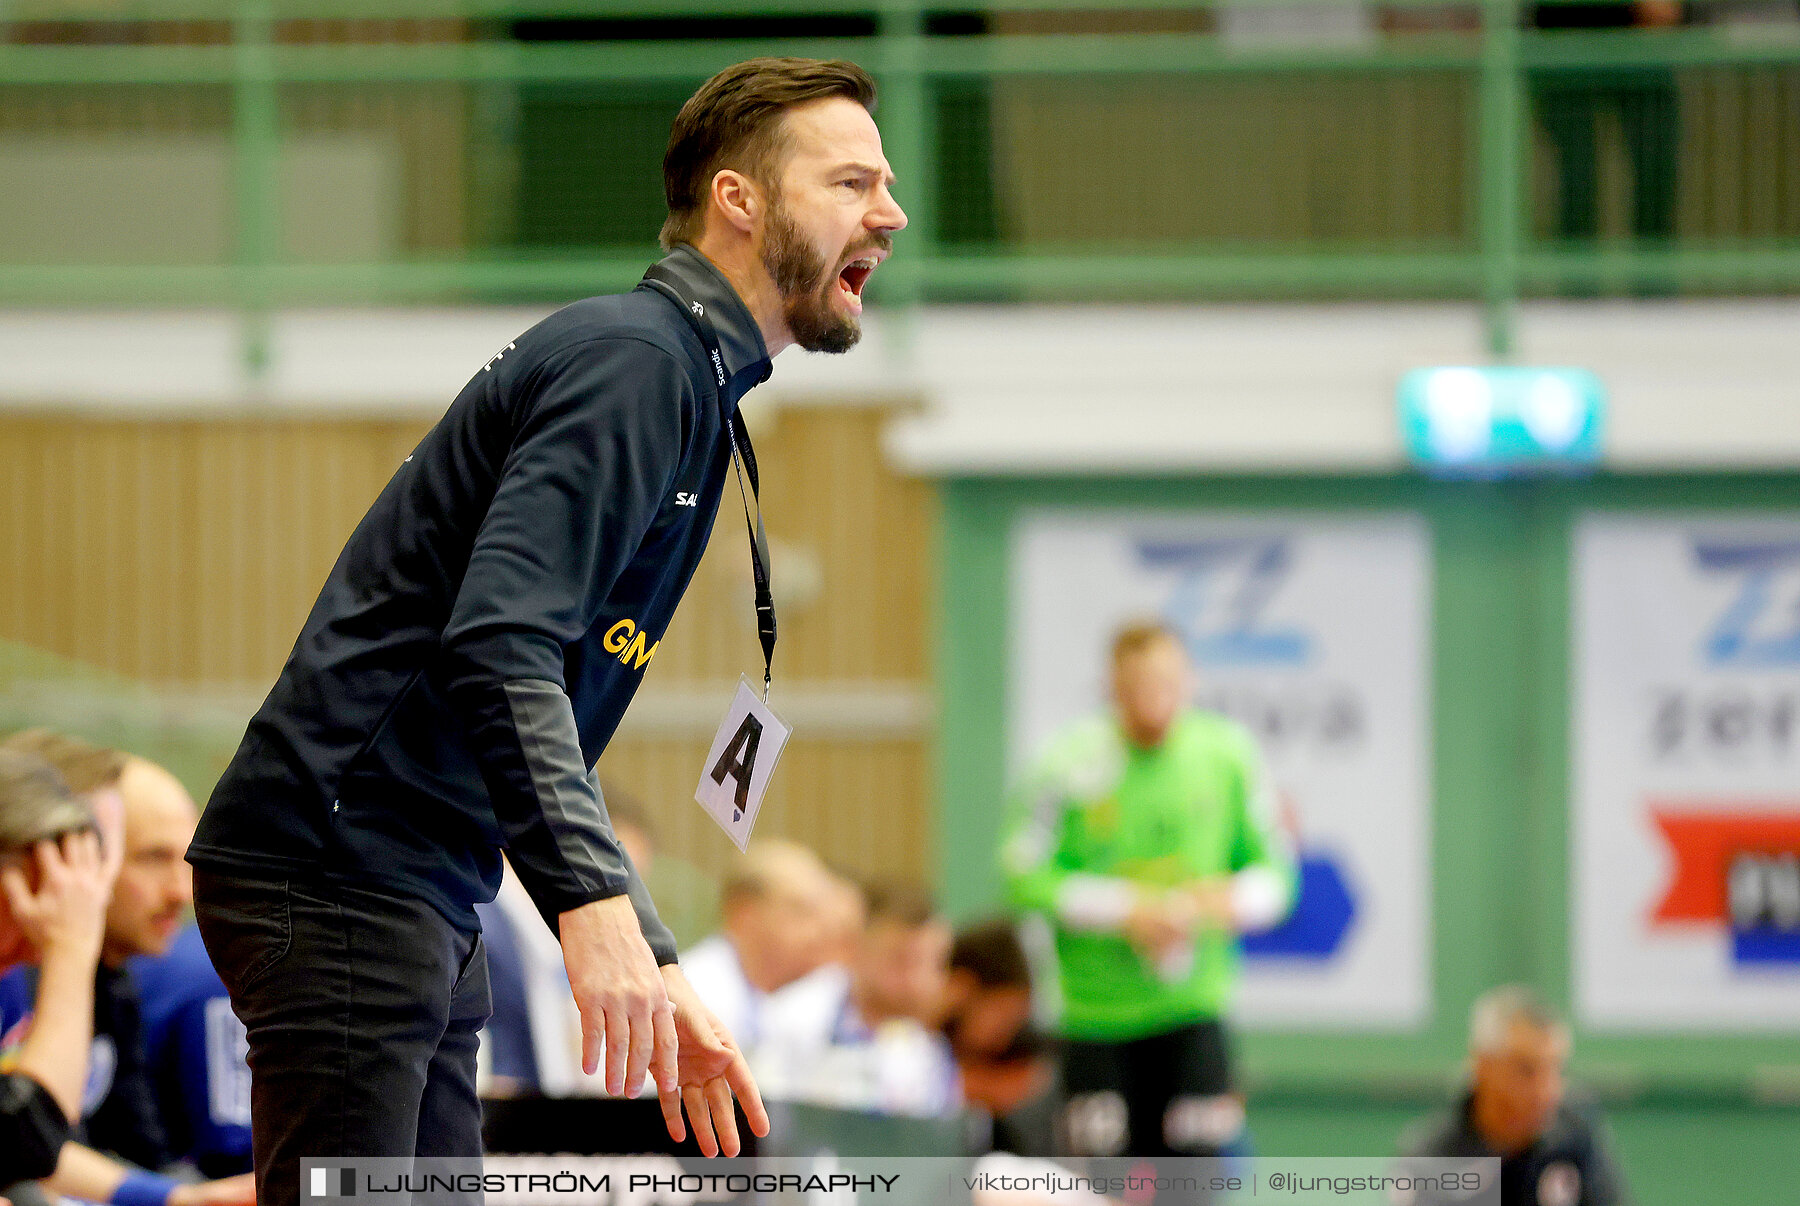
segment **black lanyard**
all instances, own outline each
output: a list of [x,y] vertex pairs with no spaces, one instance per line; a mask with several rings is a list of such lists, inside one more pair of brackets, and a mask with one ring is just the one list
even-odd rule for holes
[[[776,641],[776,622],[770,584],[767,536],[760,510],[759,475],[754,450],[738,409],[727,410],[726,388],[728,379],[717,334],[702,303],[688,297],[677,275],[657,263],[648,270],[643,281],[676,302],[705,349],[713,372],[719,408],[724,415],[746,519],[752,561],[758,634],[765,660],[764,698],[766,702],[772,679],[772,659]],[[757,498],[756,517],[751,519],[750,498]],[[749,481],[748,492],[745,488],[746,475]]]

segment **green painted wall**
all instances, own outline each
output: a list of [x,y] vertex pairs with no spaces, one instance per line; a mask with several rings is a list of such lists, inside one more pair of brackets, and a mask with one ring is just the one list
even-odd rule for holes
[[[1004,788],[1009,532],[1020,510],[1038,505],[1207,508],[1280,511],[1410,510],[1425,518],[1433,536],[1433,1013],[1418,1034],[1256,1034],[1242,1040],[1248,1081],[1286,1104],[1262,1106],[1268,1151],[1352,1155],[1439,1096],[1462,1058],[1466,1010],[1479,991],[1503,981],[1526,981],[1567,1007],[1568,554],[1571,524],[1582,509],[1800,509],[1800,474],[1719,474],[1471,484],[1413,477],[1214,477],[1171,479],[972,479],[947,481],[942,489],[938,779],[940,888],[954,914],[965,917],[992,908],[999,895],[993,855]],[[1642,1187],[1645,1202],[1800,1202],[1800,1178],[1776,1195],[1773,1169],[1800,1158],[1800,1108],[1756,1104],[1759,1085],[1800,1083],[1800,1036],[1585,1035],[1577,1032],[1576,1075],[1614,1100],[1639,1102],[1618,1116],[1621,1146],[1657,1181],[1693,1189],[1689,1196]],[[1765,1196],[1701,1192],[1709,1161],[1679,1152],[1736,1151],[1729,1167]]]

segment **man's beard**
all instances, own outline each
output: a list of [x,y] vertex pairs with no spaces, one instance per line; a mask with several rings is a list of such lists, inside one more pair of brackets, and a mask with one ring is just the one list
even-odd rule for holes
[[854,346],[862,335],[857,316],[839,311],[834,304],[839,277],[830,273],[830,264],[813,250],[783,207],[778,201],[769,211],[762,259],[782,299],[786,323],[796,343],[808,352],[844,353]]

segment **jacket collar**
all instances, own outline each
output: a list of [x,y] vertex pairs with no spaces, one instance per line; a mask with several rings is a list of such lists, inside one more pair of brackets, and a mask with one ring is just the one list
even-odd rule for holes
[[717,335],[728,378],[726,405],[732,408],[745,393],[768,378],[773,367],[758,325],[731,284],[707,257],[689,244],[678,244],[659,264],[680,280],[683,294],[702,303]]

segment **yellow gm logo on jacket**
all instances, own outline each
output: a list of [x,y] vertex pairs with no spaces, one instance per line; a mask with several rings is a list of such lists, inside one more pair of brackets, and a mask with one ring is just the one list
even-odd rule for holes
[[604,634],[603,645],[607,651],[616,655],[621,664],[641,671],[654,656],[660,646],[660,639],[646,647],[646,636],[630,618],[624,618],[612,625]]

